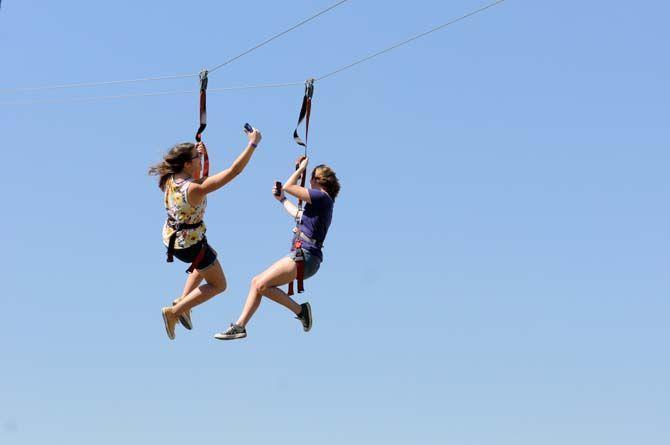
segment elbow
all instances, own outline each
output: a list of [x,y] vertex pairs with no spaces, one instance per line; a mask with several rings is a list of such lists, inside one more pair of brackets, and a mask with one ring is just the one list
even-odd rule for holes
[[235,177],[237,176],[243,171],[244,167],[238,164],[233,164],[230,169],[231,177]]

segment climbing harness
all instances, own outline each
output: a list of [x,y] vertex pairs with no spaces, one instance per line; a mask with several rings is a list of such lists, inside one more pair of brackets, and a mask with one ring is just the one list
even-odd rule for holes
[[[305,85],[305,91],[297,124],[293,134],[293,137],[296,143],[304,148],[304,155],[298,159],[295,168],[298,169],[302,160],[307,157],[307,149],[309,126],[311,111],[311,104],[313,95],[315,79],[311,78],[306,80]],[[295,235],[292,242],[292,246],[291,250],[295,252],[294,258],[297,268],[296,280],[297,284],[297,292],[301,294],[304,290],[304,252],[302,248],[303,239],[311,240],[300,231],[299,226],[303,210],[303,202],[299,198],[298,203],[298,211],[296,215],[296,226],[294,230]],[[303,120],[305,123],[305,140],[303,141],[298,134],[298,130]],[[306,180],[306,171],[303,171],[300,178],[300,186],[304,188]],[[294,294],[294,283],[290,282],[288,286],[288,290],[287,294],[290,296]]]
[[[175,249],[174,247],[178,232],[184,230],[200,228],[203,224],[203,220],[193,224],[182,223],[178,223],[172,218],[168,218],[167,223],[168,227],[174,230],[174,231],[170,237],[167,249],[167,262],[172,263],[174,260],[174,253]],[[203,236],[202,245],[198,253],[186,272],[187,273],[191,273],[197,267],[204,257],[207,246],[207,238]]]

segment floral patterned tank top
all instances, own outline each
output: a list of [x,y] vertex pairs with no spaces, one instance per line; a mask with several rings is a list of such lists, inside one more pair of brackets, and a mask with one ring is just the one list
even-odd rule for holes
[[[172,220],[178,223],[195,224],[203,220],[207,203],[206,197],[202,203],[196,206],[191,205],[188,201],[187,190],[193,179],[175,180],[173,176],[167,180],[165,187],[165,206],[168,216],[168,220]],[[175,249],[184,249],[194,245],[204,238],[206,228],[204,223],[195,229],[185,229],[178,232],[175,243]],[[166,221],[162,231],[163,243],[168,246],[170,238],[175,231]]]

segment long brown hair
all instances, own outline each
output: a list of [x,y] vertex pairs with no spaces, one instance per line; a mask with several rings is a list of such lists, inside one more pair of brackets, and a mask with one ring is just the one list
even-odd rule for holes
[[171,175],[182,172],[186,163],[192,160],[195,147],[195,144],[189,142],[185,142],[174,146],[164,155],[163,160],[159,163],[150,167],[148,171],[149,175],[159,176],[159,188],[164,191],[167,180]]
[[340,190],[340,184],[335,172],[335,171],[325,164],[322,164],[315,167],[312,173],[312,178],[314,178],[319,185],[323,187],[331,198],[335,200]]

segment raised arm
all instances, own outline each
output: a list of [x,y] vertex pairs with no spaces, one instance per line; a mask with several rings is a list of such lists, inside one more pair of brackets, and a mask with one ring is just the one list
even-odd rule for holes
[[189,200],[195,204],[201,202],[206,195],[224,186],[231,181],[242,172],[248,163],[262,137],[261,133],[256,128],[252,132],[248,133],[249,143],[239,156],[235,160],[228,169],[222,171],[205,179],[200,183],[193,183],[189,188]]
[[301,161],[298,168],[288,179],[285,183],[283,187],[283,191],[292,195],[299,199],[308,203],[311,203],[311,200],[308,189],[296,184],[300,176],[305,170],[307,166],[308,162],[308,158],[304,157]]

